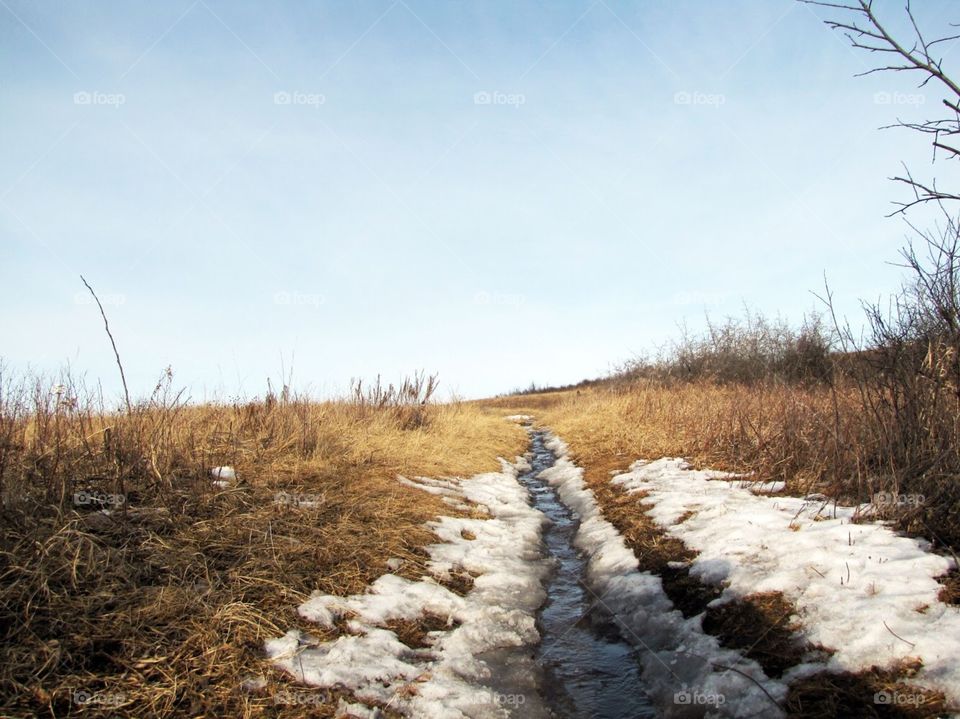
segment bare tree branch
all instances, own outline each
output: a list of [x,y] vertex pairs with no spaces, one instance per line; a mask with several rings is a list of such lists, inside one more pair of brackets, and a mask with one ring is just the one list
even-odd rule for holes
[[[945,142],[943,138],[960,135],[960,84],[943,69],[942,58],[934,55],[934,48],[942,44],[960,40],[960,35],[954,33],[931,39],[927,38],[916,19],[910,0],[907,0],[904,11],[913,35],[907,44],[895,38],[874,12],[872,0],[857,0],[848,4],[828,2],[821,0],[798,0],[806,4],[841,11],[848,16],[838,19],[825,19],[825,24],[832,29],[842,32],[853,47],[871,53],[878,53],[900,60],[882,64],[857,75],[862,76],[885,72],[919,72],[924,76],[917,86],[923,88],[933,81],[949,95],[941,102],[953,115],[920,122],[907,122],[900,120],[893,126],[932,136],[933,159],[936,160],[938,151],[944,152],[947,160],[960,159],[960,148]],[[938,190],[935,181],[920,183],[907,171],[905,176],[891,178],[909,186],[915,195],[912,201],[895,203],[900,207],[893,214],[905,213],[909,208],[930,202],[960,201],[960,194]],[[954,22],[950,27],[958,27]]]

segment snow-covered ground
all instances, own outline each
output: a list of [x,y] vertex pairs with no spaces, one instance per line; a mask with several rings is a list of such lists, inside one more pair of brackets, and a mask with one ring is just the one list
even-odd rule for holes
[[[731,476],[716,472],[694,471],[680,459],[662,459],[651,462],[637,461],[628,472],[610,480],[630,492],[644,492],[653,507],[649,514],[659,525],[699,554],[690,567],[691,574],[709,583],[726,585],[717,603],[759,592],[778,591],[795,604],[805,638],[834,651],[825,668],[854,671],[888,665],[900,659],[919,658],[924,666],[912,681],[943,692],[951,705],[960,707],[960,610],[937,600],[941,585],[934,579],[954,567],[954,561],[930,552],[925,541],[899,536],[880,522],[852,522],[858,509],[798,498],[759,496],[741,481],[723,481]],[[823,664],[806,664],[787,673],[786,680],[824,669]],[[682,515],[692,512],[692,516],[677,524]]]
[[[366,594],[346,597],[317,594],[298,608],[303,617],[329,629],[342,617],[350,633],[328,642],[318,642],[296,629],[266,644],[273,661],[305,684],[323,688],[346,687],[359,699],[381,702],[410,716],[436,718],[538,716],[535,672],[529,648],[540,641],[534,618],[544,599],[543,581],[550,568],[541,557],[540,544],[543,515],[529,506],[526,490],[517,482],[517,473],[527,466],[521,458],[515,463],[502,462],[502,472],[483,474],[464,480],[400,480],[462,506],[467,501],[487,506],[490,519],[443,517],[429,524],[441,541],[429,547],[431,573],[440,577],[452,571],[466,571],[476,575],[472,590],[462,597],[446,589],[429,576],[414,582],[390,573],[379,577]],[[426,612],[449,620],[450,629],[433,632],[431,647],[416,652],[399,641],[395,633],[382,627],[391,620],[416,620]],[[364,714],[359,707],[343,707],[344,713]],[[398,568],[399,559],[387,563]]]

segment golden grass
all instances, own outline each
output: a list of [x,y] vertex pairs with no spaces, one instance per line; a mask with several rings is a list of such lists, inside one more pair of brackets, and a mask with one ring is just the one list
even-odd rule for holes
[[[426,573],[423,546],[436,540],[423,523],[451,509],[436,498],[395,482],[396,475],[467,475],[498,469],[497,455],[512,457],[525,449],[526,435],[498,411],[471,405],[431,406],[417,411],[425,420],[412,430],[393,408],[362,407],[348,402],[267,401],[232,405],[186,406],[156,399],[125,414],[103,413],[80,401],[64,402],[61,391],[54,404],[34,395],[29,413],[18,415],[7,401],[2,427],[2,536],[0,548],[0,716],[20,716],[333,716],[337,695],[310,695],[317,703],[289,702],[290,681],[263,661],[263,640],[301,624],[295,609],[311,592],[358,593],[385,570],[388,558],[404,560],[400,573],[412,578]],[[109,515],[73,502],[74,492],[121,494],[126,501]],[[239,480],[221,489],[210,483],[210,466],[235,466]],[[251,691],[240,688],[246,678],[265,676],[266,686]],[[403,630],[414,642],[420,630],[412,626]]]
[[[635,460],[672,456],[689,458],[695,465],[727,470],[756,472],[759,478],[784,480],[793,491],[831,488],[869,498],[871,488],[859,457],[865,454],[866,435],[860,419],[859,400],[852,386],[834,393],[825,385],[752,384],[717,384],[706,381],[668,384],[641,380],[625,385],[599,386],[580,390],[501,398],[483,404],[533,414],[539,423],[549,427],[567,442],[577,460],[585,467],[617,460],[622,470]],[[844,473],[842,486],[836,485],[838,460]]]

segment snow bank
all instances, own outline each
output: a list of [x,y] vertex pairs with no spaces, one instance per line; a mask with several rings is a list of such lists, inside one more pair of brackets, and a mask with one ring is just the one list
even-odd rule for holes
[[637,559],[613,525],[604,519],[592,493],[585,485],[582,470],[569,459],[566,444],[551,435],[546,444],[559,456],[556,464],[539,475],[556,488],[562,501],[580,516],[581,524],[575,539],[577,547],[589,555],[587,582],[596,599],[614,616],[621,628],[624,638],[637,648],[643,667],[644,690],[665,717],[710,716],[750,717],[776,717],[782,715],[772,700],[781,701],[786,695],[786,684],[767,677],[758,665],[732,650],[722,648],[716,639],[702,632],[700,617],[684,618],[665,595],[659,578],[648,572],[639,572]]
[[[654,508],[647,513],[661,526],[700,554],[691,564],[691,573],[706,582],[726,584],[718,603],[757,592],[780,591],[796,605],[806,639],[835,651],[825,667],[833,671],[855,671],[912,657],[921,658],[923,667],[913,680],[918,684],[943,691],[949,702],[960,707],[960,610],[937,601],[941,587],[934,578],[954,567],[954,561],[929,552],[928,542],[899,536],[881,523],[851,523],[858,509],[798,498],[758,496],[740,482],[717,480],[728,476],[717,472],[693,471],[680,459],[662,459],[652,462],[636,462],[629,471],[610,480],[630,492],[646,492]],[[824,667],[808,665],[793,670],[786,679]],[[678,526],[677,519],[689,511],[695,513]]]
[[[372,584],[367,594],[345,597],[317,594],[298,608],[302,617],[331,629],[338,620],[344,620],[349,633],[329,642],[318,642],[296,629],[265,644],[272,661],[306,684],[324,688],[345,687],[362,700],[383,702],[411,716],[444,718],[511,716],[511,710],[522,710],[523,715],[536,716],[535,668],[528,649],[539,641],[534,615],[545,598],[542,582],[550,569],[540,553],[543,515],[529,506],[526,491],[517,481],[518,470],[528,467],[523,459],[513,465],[502,461],[502,470],[462,481],[418,479],[400,481],[453,500],[475,502],[487,506],[491,519],[443,517],[429,524],[442,542],[428,547],[431,573],[441,576],[457,570],[477,575],[472,590],[463,598],[427,577],[414,582],[392,574],[383,575]],[[382,627],[392,620],[416,620],[426,612],[447,619],[450,629],[432,632],[428,649],[414,650],[401,643],[394,632]],[[505,674],[517,680],[510,687],[503,684]]]

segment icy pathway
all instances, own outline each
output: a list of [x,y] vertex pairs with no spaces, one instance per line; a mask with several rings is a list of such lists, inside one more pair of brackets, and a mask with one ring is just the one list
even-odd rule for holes
[[[880,522],[851,522],[858,508],[834,506],[793,497],[760,497],[739,481],[723,481],[724,473],[691,470],[681,459],[662,459],[652,462],[636,462],[629,471],[611,480],[630,492],[645,492],[653,508],[648,514],[661,526],[700,554],[691,564],[690,573],[706,582],[727,586],[718,603],[758,592],[779,591],[796,606],[806,639],[835,651],[827,664],[804,664],[788,673],[787,679],[825,669],[855,672],[876,665],[883,667],[902,659],[919,658],[924,665],[910,682],[944,692],[950,705],[960,708],[960,609],[937,600],[941,586],[935,579],[955,566],[953,560],[930,552],[926,541],[900,536]],[[678,518],[692,511],[693,515],[677,525]]]
[[547,590],[547,601],[537,618],[542,638],[537,650],[537,663],[544,671],[543,692],[551,709],[560,717],[589,717],[593,719],[650,719],[657,716],[645,693],[635,650],[622,636],[612,619],[585,582],[588,557],[576,548],[573,541],[579,526],[578,517],[559,500],[556,490],[543,479],[544,472],[556,463],[556,456],[545,445],[544,432],[533,432],[530,454],[532,467],[518,479],[530,492],[534,507],[543,512],[549,521],[543,532],[543,543],[547,555],[554,564]]
[[777,706],[786,696],[786,685],[765,675],[761,668],[735,651],[721,647],[716,638],[703,633],[699,616],[685,619],[665,595],[659,578],[648,572],[639,572],[637,559],[613,525],[604,518],[591,491],[585,484],[582,470],[569,459],[566,445],[555,436],[546,442],[559,458],[554,466],[541,472],[541,476],[557,489],[561,500],[579,515],[581,523],[576,535],[575,545],[589,556],[586,582],[601,604],[614,618],[625,638],[636,646],[643,666],[644,690],[664,717],[777,717],[783,715]]

